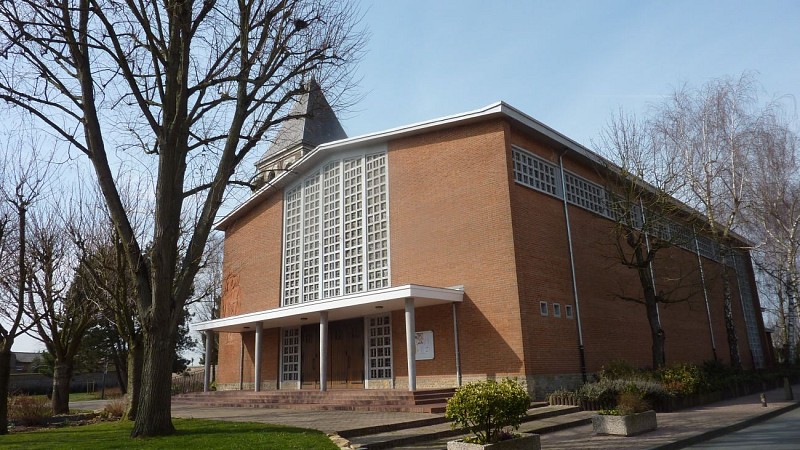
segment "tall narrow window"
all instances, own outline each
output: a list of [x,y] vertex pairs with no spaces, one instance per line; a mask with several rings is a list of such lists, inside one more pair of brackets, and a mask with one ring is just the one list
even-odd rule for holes
[[390,316],[372,317],[368,319],[368,340],[369,362],[369,379],[384,379],[392,377],[391,351],[391,327]]
[[388,230],[387,195],[385,154],[366,156],[366,174],[365,178],[366,188],[367,249],[368,277],[368,289],[378,289],[389,285],[388,262]]
[[362,203],[363,199],[362,183],[363,177],[363,159],[357,158],[344,161],[344,175],[343,179],[344,201],[344,217],[343,221],[344,227],[344,274],[345,294],[363,291],[363,207]]
[[303,218],[303,303],[319,299],[319,286],[320,226],[320,173],[316,173],[304,181]]
[[284,269],[284,304],[288,305],[300,303],[300,279],[301,257],[301,243],[302,203],[301,188],[298,187],[286,193],[286,207],[285,234],[284,238],[285,246]]
[[282,344],[282,364],[281,368],[283,381],[295,381],[299,380],[299,371],[300,367],[299,363],[300,353],[300,328],[289,328],[283,329]]
[[341,295],[341,268],[340,264],[341,250],[341,220],[340,193],[339,189],[341,180],[340,173],[340,163],[337,161],[325,166],[323,173],[323,229],[322,233],[323,249],[323,298],[327,298]]

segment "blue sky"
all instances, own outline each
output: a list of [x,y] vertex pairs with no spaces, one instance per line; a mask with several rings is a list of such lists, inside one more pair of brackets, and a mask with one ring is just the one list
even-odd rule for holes
[[361,3],[371,35],[366,54],[360,66],[362,101],[342,116],[343,125],[350,137],[478,108],[502,99],[588,147],[618,108],[640,113],[684,82],[696,87],[711,79],[755,71],[764,99],[787,95],[790,102],[800,96],[800,1],[586,1],[406,1],[366,0]]
[[[699,0],[625,1],[600,0],[540,1],[461,0],[457,1],[363,0],[364,24],[372,35],[357,74],[363,78],[356,92],[363,100],[342,115],[342,124],[350,137],[479,108],[501,99],[588,147],[618,108],[639,113],[646,112],[648,103],[657,102],[684,82],[696,87],[711,79],[726,76],[737,77],[746,70],[756,72],[765,101],[782,95],[790,106],[800,97],[800,1],[703,1]],[[42,347],[27,337],[16,343],[16,351],[29,351]]]

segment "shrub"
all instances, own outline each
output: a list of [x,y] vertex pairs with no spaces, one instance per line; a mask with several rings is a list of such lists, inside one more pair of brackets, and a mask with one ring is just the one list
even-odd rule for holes
[[101,417],[109,419],[117,419],[122,418],[126,410],[126,402],[125,398],[117,398],[108,402],[104,407],[101,413]]
[[516,430],[525,416],[531,400],[525,388],[517,380],[505,379],[499,382],[491,380],[470,383],[458,388],[453,396],[448,400],[445,417],[453,421],[452,429],[461,428],[475,435],[472,442],[481,444],[494,443],[505,437],[503,431],[504,427],[511,427]]
[[618,380],[623,379],[627,380],[640,379],[648,379],[652,378],[646,371],[639,369],[630,363],[624,360],[614,360],[603,366],[597,375],[600,380]]
[[644,400],[651,404],[655,404],[664,399],[668,398],[670,395],[659,382],[636,379],[625,380],[621,379],[614,380],[604,379],[594,383],[588,383],[584,385],[579,389],[578,393],[583,399],[605,405],[610,405],[615,404],[618,398],[621,393],[630,392],[640,396]]
[[686,396],[708,391],[708,385],[704,371],[697,366],[692,364],[678,364],[662,369],[659,373],[660,378],[665,388],[671,393]]
[[32,426],[44,425],[52,415],[52,409],[49,402],[45,397],[21,395],[8,398],[8,417],[15,425]]

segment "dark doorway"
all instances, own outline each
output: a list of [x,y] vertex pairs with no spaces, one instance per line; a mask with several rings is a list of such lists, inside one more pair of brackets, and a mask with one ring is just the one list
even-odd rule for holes
[[319,369],[320,365],[319,360],[319,324],[314,325],[306,325],[301,328],[301,389],[319,389]]
[[364,388],[364,352],[363,319],[358,318],[344,321],[332,322],[329,330],[330,342],[329,340],[330,356],[329,363],[331,371],[329,376],[331,388]]
[[[364,350],[363,319],[357,318],[347,320],[331,322],[328,329],[329,339],[328,350],[329,354],[328,365],[328,388],[335,389],[364,388]],[[301,388],[306,389],[319,389],[319,324],[304,325],[301,330]]]

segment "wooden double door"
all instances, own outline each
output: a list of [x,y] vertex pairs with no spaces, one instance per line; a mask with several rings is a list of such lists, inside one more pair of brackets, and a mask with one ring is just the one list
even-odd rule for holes
[[[364,388],[364,324],[362,318],[331,322],[328,326],[328,364],[327,387],[333,389]],[[301,388],[306,389],[320,389],[320,357],[319,353],[320,343],[319,324],[304,325],[301,329]]]

